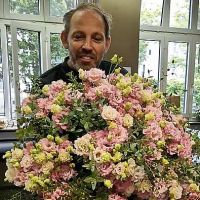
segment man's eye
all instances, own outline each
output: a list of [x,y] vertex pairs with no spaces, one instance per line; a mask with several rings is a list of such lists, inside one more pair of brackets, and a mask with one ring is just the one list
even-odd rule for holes
[[97,42],[102,42],[103,39],[100,37],[96,37],[93,39]]
[[76,35],[73,37],[75,41],[76,39],[78,41],[83,39],[84,37],[81,35]]

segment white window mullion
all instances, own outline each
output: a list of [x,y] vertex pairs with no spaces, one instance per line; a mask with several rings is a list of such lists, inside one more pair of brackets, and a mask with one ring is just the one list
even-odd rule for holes
[[42,30],[40,30],[40,40],[41,50],[40,48],[41,52],[40,51],[41,55],[41,73],[44,73],[48,68],[48,64],[47,59],[48,55],[47,54],[46,39],[45,28],[42,28]]
[[[14,86],[15,102],[16,107],[20,106],[20,87],[19,83],[20,85],[19,78],[19,66],[18,55],[17,51],[18,53],[17,36],[17,28],[14,23],[11,23],[11,36],[12,40],[11,38],[12,48],[12,58],[13,72]],[[18,114],[16,115],[17,119],[19,117]]]
[[163,9],[162,24],[163,27],[165,28],[169,27],[170,12],[170,4],[171,0],[164,0]]
[[159,85],[160,91],[165,92],[166,90],[167,76],[168,60],[168,52],[167,43],[165,38],[165,34],[163,34],[163,35],[160,46],[160,72],[159,70],[160,74],[159,75],[160,83]]
[[6,28],[4,24],[2,24],[1,26],[0,24],[1,34],[2,53],[2,57],[3,75],[4,93],[4,98],[5,112],[5,116],[8,121],[12,120],[11,119],[11,106],[10,102],[11,96],[10,91],[10,84],[9,77],[10,77],[9,73],[8,58],[7,45],[6,32]]
[[187,70],[187,78],[186,87],[187,93],[186,91],[185,107],[186,111],[185,109],[186,116],[192,117],[192,109],[193,91],[194,80],[195,66],[196,44],[193,39],[193,41],[189,43],[188,53]]
[[199,3],[198,0],[191,0],[191,9],[189,10],[191,10],[190,14],[191,12],[190,21],[190,28],[193,29],[191,30],[195,32],[197,30],[198,16]]

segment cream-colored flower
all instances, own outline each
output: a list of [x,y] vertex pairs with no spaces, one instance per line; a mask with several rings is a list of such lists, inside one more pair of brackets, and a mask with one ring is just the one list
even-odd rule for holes
[[51,112],[55,114],[61,112],[62,109],[61,106],[60,106],[56,104],[52,104],[51,108]]
[[30,106],[26,105],[27,106],[23,106],[21,109],[21,112],[24,114],[31,114],[32,112],[32,110]]
[[48,85],[44,85],[42,89],[42,93],[45,95],[48,95],[49,90],[49,86]]
[[129,114],[125,114],[125,116],[123,118],[123,123],[125,127],[129,128],[133,126],[133,117]]
[[69,153],[65,151],[61,151],[61,153],[60,151],[58,157],[61,162],[66,162],[70,161],[71,157]]
[[84,155],[89,155],[91,151],[91,139],[92,139],[91,135],[87,134],[83,136],[82,137],[77,139],[74,143],[75,151],[76,154],[81,156]]
[[152,186],[150,181],[148,180],[144,180],[146,179],[142,180],[141,182],[138,182],[137,181],[136,186],[138,190],[139,191],[143,192],[141,193],[150,192],[152,187]]
[[12,182],[13,182],[17,174],[18,170],[15,168],[9,167],[6,172],[5,175],[6,179],[5,177],[5,181]]
[[14,159],[18,160],[22,158],[23,156],[23,150],[18,148],[16,148],[12,150],[12,159]]
[[86,75],[84,70],[81,68],[77,71],[79,72],[79,77],[81,80],[85,80],[86,79]]
[[114,108],[110,106],[105,106],[107,105],[103,106],[103,110],[101,114],[103,118],[103,119],[108,120],[115,120],[119,115],[118,111]]
[[49,161],[47,163],[43,164],[41,169],[44,174],[49,174],[50,172],[54,167],[54,163]]
[[172,184],[170,188],[169,187],[169,192],[170,198],[175,199],[181,199],[182,195],[183,188],[181,187],[177,181],[172,181]]

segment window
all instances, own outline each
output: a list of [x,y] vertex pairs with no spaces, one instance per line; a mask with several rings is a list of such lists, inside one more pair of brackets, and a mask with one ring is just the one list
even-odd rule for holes
[[171,27],[182,28],[189,28],[189,22],[190,0],[172,0],[170,6],[170,25]]
[[160,46],[160,42],[156,40],[155,41],[141,40],[139,42],[139,55],[140,55],[139,59],[139,63],[138,74],[143,77],[149,78],[153,78],[154,80],[158,82],[159,68],[159,58]]
[[193,112],[194,112],[198,109],[200,108],[200,102],[199,104],[200,100],[200,44],[196,44],[196,51],[195,64],[194,83],[193,98]]
[[8,0],[9,2],[10,13],[19,14],[39,15],[40,10],[39,9],[39,0],[28,0],[24,1],[16,0]]
[[[179,95],[181,100],[180,104],[180,108],[183,114],[188,117],[192,117],[196,108],[200,107],[199,88],[200,83],[199,70],[199,58],[200,54],[199,47],[199,37],[200,33],[199,26],[200,17],[198,15],[200,9],[199,0],[170,0],[172,1],[164,0],[162,3],[162,12],[155,12],[155,14],[149,15],[150,11],[146,9],[147,5],[147,0],[142,0],[141,14],[140,37],[139,65],[138,72],[146,77],[150,75],[147,73],[153,69],[154,73],[153,76],[155,80],[158,76],[158,85],[161,91],[166,92],[168,94]],[[158,7],[158,1],[152,1],[152,7]],[[154,19],[161,19],[159,23],[153,23]],[[148,23],[143,23],[144,19],[148,19]],[[151,69],[145,72],[146,68]],[[146,66],[148,62],[148,67]]]
[[58,64],[59,63],[63,62],[65,57],[68,55],[68,50],[63,47],[61,42],[60,35],[60,34],[63,30],[63,25],[57,25],[59,24],[55,25],[53,26],[55,27],[47,27],[46,30],[46,38],[48,38],[47,43],[47,48],[49,53],[47,56],[48,68],[52,67]]
[[166,90],[168,95],[176,95],[180,96],[181,101],[180,104],[182,112],[184,112],[184,105],[185,93],[186,87],[185,89],[186,80],[187,60],[188,44],[183,42],[169,42],[168,45],[168,61],[167,80],[167,86]]
[[43,9],[44,5],[44,0],[28,0],[24,1],[18,0],[4,0],[4,8],[5,14],[4,18],[14,19],[29,20],[37,20],[41,21],[44,20],[44,14]]
[[50,0],[50,16],[63,17],[63,16],[68,10],[72,10],[71,9],[76,7],[78,3],[78,1],[74,0],[63,1],[57,0]]
[[160,26],[161,22],[161,16],[162,12],[163,0],[156,0],[158,1],[152,0],[142,0],[141,11],[141,21],[140,21],[142,25],[146,24],[147,25],[155,25]]

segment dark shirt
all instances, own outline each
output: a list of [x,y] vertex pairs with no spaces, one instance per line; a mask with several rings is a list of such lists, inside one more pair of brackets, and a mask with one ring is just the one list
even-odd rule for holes
[[[49,84],[53,81],[62,80],[68,83],[70,82],[69,78],[70,77],[66,76],[66,73],[72,72],[74,76],[76,76],[78,81],[82,81],[78,78],[79,76],[79,72],[74,69],[70,68],[67,63],[67,62],[69,58],[70,57],[66,57],[64,62],[50,69],[44,73],[40,76],[41,87],[45,85],[45,84]],[[113,71],[115,67],[115,65],[112,65],[110,62],[106,61],[102,61],[100,64],[99,69],[100,69],[106,72],[104,73],[107,75]],[[125,69],[123,68],[122,67],[120,72],[124,75],[128,73],[129,72]]]

